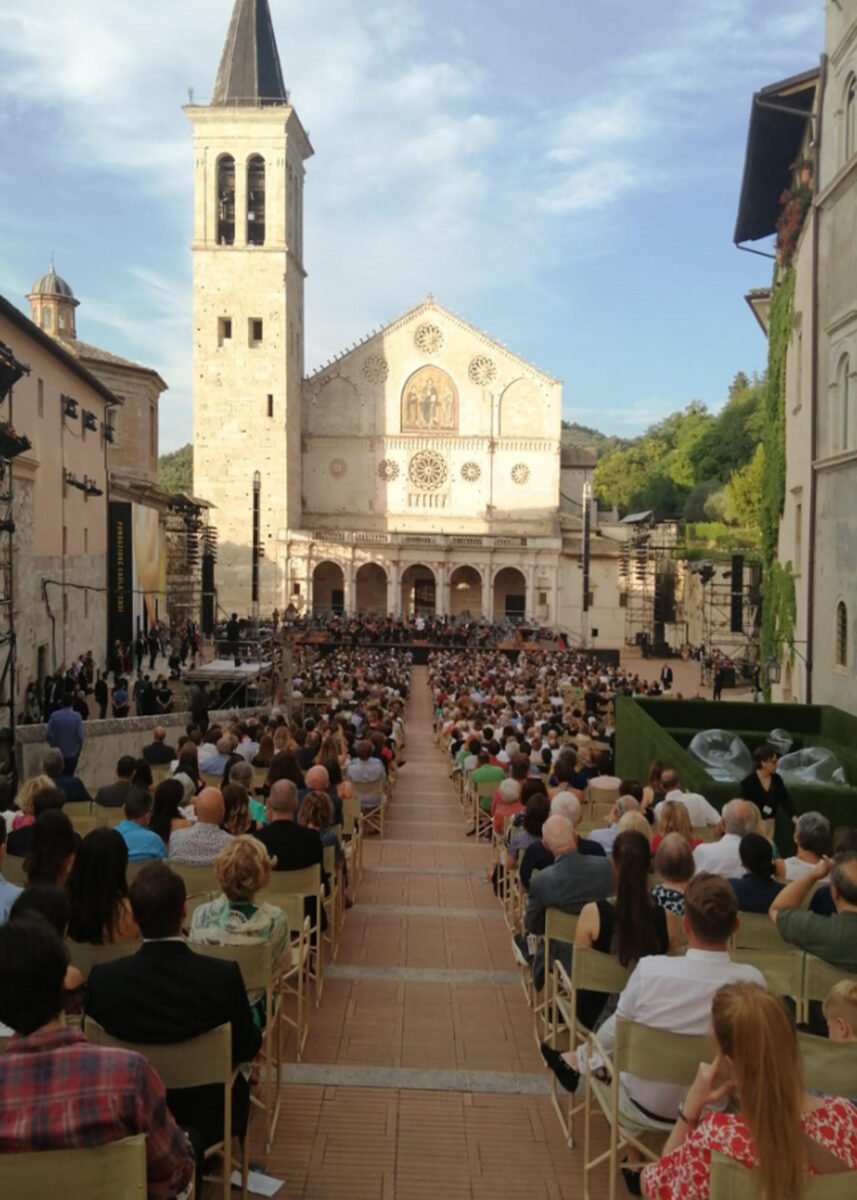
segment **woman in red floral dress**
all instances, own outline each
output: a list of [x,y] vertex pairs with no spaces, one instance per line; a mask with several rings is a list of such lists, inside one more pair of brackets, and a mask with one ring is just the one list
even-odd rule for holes
[[[645,1168],[642,1174],[643,1194],[651,1200],[709,1200],[711,1153],[717,1151],[759,1171],[762,1200],[800,1200],[806,1173],[831,1170],[838,1158],[846,1170],[857,1171],[857,1107],[842,1097],[812,1097],[803,1089],[801,1060],[794,1025],[780,1001],[756,983],[737,983],[722,987],[714,996],[712,1011],[715,1038],[720,1052],[713,1064],[701,1063],[660,1161]],[[703,1110],[730,1097],[739,1108],[735,1113]]]

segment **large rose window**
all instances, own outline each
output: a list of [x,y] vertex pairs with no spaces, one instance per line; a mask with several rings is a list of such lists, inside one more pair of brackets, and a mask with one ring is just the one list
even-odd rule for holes
[[437,490],[446,483],[448,476],[448,469],[446,461],[440,453],[432,450],[425,450],[414,455],[410,462],[408,472],[411,483],[417,487],[429,491]]

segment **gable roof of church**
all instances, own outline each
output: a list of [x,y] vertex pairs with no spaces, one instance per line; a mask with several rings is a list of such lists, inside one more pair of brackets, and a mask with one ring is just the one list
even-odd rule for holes
[[437,302],[431,294],[427,298],[395,320],[365,336],[354,345],[340,353],[305,377],[306,382],[329,371],[332,367],[346,358],[354,352],[387,335],[397,331],[420,315],[428,316],[433,313],[441,314],[452,323],[463,329],[485,344],[486,348],[498,348],[522,364],[528,371],[550,384],[561,383],[561,381],[549,375],[514,351],[494,339],[486,332],[478,329],[454,312]]
[[211,107],[219,107],[288,104],[288,95],[284,80],[268,0],[236,0],[211,101]]

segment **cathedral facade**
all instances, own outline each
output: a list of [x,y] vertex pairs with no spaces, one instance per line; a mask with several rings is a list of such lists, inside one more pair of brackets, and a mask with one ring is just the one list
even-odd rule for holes
[[194,279],[194,491],[210,500],[218,533],[218,598],[221,611],[372,611],[405,615],[417,612],[520,618],[573,627],[581,612],[580,540],[568,537],[582,526],[581,496],[575,496],[576,516],[562,511],[561,385],[430,298],[307,378],[304,371],[304,290],[303,215],[305,164],[314,152],[285,87],[267,0],[237,0],[210,105],[185,109],[194,127],[195,184]]

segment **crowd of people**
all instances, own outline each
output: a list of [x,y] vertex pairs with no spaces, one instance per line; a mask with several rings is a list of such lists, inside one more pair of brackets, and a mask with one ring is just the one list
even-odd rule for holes
[[[619,668],[605,668],[573,652],[528,655],[513,663],[503,654],[461,654],[450,651],[432,655],[429,666],[437,739],[448,752],[452,776],[483,810],[499,850],[492,875],[499,894],[521,893],[515,955],[540,992],[557,958],[570,970],[575,946],[612,954],[629,973],[624,989],[613,997],[584,992],[577,998],[578,1027],[595,1033],[602,1053],[611,1052],[618,1017],[679,1034],[715,1034],[720,1056],[702,1065],[691,1090],[629,1077],[621,1080],[620,1114],[669,1134],[661,1159],[646,1169],[633,1147],[622,1169],[629,1191],[663,1200],[707,1200],[711,1152],[717,1150],[759,1169],[766,1200],[798,1195],[806,1169],[857,1170],[857,1110],[849,1098],[808,1096],[803,1090],[795,1022],[753,962],[732,962],[729,945],[744,913],[763,914],[775,925],[785,947],[807,952],[848,974],[809,1015],[811,1030],[839,1041],[857,1041],[857,827],[832,828],[821,812],[795,813],[772,745],[759,746],[750,772],[720,813],[703,795],[686,791],[672,766],[654,761],[645,780],[621,779],[614,774],[612,700],[617,693],[638,691],[641,683]],[[601,1059],[544,1041],[541,1054],[562,1088],[575,1093],[585,1072],[602,1070]],[[573,947],[554,941],[545,962],[545,914],[553,908],[578,916]],[[781,854],[773,838],[776,819],[793,819],[795,851]],[[610,796],[604,817],[595,816],[592,796]],[[482,823],[471,820],[467,832],[477,835]]]

